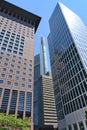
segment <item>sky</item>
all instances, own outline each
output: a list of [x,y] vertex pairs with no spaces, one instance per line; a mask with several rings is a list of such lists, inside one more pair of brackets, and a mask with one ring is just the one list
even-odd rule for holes
[[49,52],[47,40],[47,37],[50,31],[49,26],[49,19],[58,1],[62,3],[77,14],[78,15],[79,15],[82,20],[87,27],[87,0],[5,0],[20,7],[24,9],[37,15],[41,17],[41,20],[35,35],[34,40],[35,49],[34,51],[35,55],[39,53],[40,51],[40,42],[41,44],[40,40],[41,36],[44,36],[47,50],[47,55],[49,70],[50,72],[50,67]]

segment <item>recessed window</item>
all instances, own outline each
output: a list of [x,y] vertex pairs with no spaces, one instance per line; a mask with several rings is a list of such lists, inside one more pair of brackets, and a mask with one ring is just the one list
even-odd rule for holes
[[8,57],[7,59],[6,57],[6,61],[9,61]]
[[14,78],[17,80],[19,80],[19,77],[17,76]]
[[20,66],[17,66],[18,69],[20,69]]
[[25,78],[22,78],[23,81],[25,81]]
[[5,63],[3,64],[6,66],[9,64]]
[[11,82],[9,81],[7,81],[7,85],[11,85]]
[[10,75],[7,77],[11,79],[12,77],[12,75]]
[[11,68],[10,72],[13,73],[13,70]]
[[32,60],[29,61],[32,62]]
[[16,82],[13,84],[16,86],[18,86],[18,83]]
[[12,65],[11,63],[11,67],[14,67],[13,63]]
[[30,77],[33,75],[29,74]]
[[2,77],[5,77],[5,74],[1,74]]
[[32,67],[32,64],[29,64],[30,67]]
[[6,68],[3,68],[3,71],[6,71]]
[[0,80],[0,84],[3,84],[3,80]]
[[14,54],[17,54],[17,51],[13,51]]
[[27,80],[30,82],[31,82],[31,79]]
[[9,56],[11,55],[7,53],[7,56]]
[[21,87],[25,87],[25,84],[22,84]]
[[21,64],[20,60],[19,62],[18,60],[18,64]]
[[32,70],[33,69],[29,69],[30,73]]
[[21,72],[17,71],[16,70],[16,74],[19,74]]
[[12,62],[15,62],[15,60],[12,60]]
[[26,70],[26,68],[22,68],[25,70]]
[[11,52],[11,50],[9,49],[6,50],[9,52]]
[[23,72],[23,75],[25,75],[27,74]]
[[1,50],[5,51],[6,49],[7,48],[1,47]]
[[1,55],[0,57],[0,61],[2,59]]
[[28,85],[28,88],[31,88],[31,85]]

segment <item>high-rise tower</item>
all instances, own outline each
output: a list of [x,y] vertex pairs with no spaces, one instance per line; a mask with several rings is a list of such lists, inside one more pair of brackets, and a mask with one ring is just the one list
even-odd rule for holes
[[[6,114],[14,113],[17,118],[17,115],[22,118],[25,118],[26,116],[30,117],[31,115],[31,123],[33,123],[33,77],[34,77],[33,74],[34,69],[33,65],[34,61],[34,34],[36,31],[41,18],[38,16],[24,10],[12,4],[5,1],[0,1],[0,111],[3,112],[8,113]],[[33,129],[33,128],[34,127],[30,128]]]
[[35,130],[56,130],[57,128],[57,121],[56,110],[54,96],[53,86],[52,77],[51,73],[47,73],[48,69],[47,63],[46,50],[45,42],[43,37],[41,37],[41,47],[40,54],[35,55],[34,60],[34,126]]
[[41,37],[41,41],[40,54],[40,73],[41,75],[46,74],[48,70],[47,61],[47,57],[46,48],[45,41],[44,37]]
[[83,23],[79,16],[78,16],[69,9],[66,7],[61,3],[57,3],[57,4],[50,18],[49,22],[50,28],[50,32],[48,36],[48,40],[50,56],[50,60],[51,64],[52,72],[54,87],[55,98],[57,111],[58,122],[59,130],[86,130],[87,128],[85,121],[85,111],[87,108],[87,29]]

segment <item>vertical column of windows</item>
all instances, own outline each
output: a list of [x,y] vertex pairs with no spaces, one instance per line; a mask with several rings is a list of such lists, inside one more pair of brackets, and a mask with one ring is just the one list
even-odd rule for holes
[[29,112],[27,113],[31,112],[31,106],[32,94],[31,92],[27,92],[26,99],[26,113]]
[[24,108],[24,102],[25,92],[21,91],[20,90],[19,99],[18,106],[18,110],[19,112],[23,112]]
[[10,111],[13,113],[15,113],[16,106],[17,98],[18,91],[17,90],[13,90],[12,93],[11,102],[10,107]]
[[5,89],[3,98],[2,102],[1,109],[2,110],[6,112],[8,104],[9,99],[10,91],[9,89]]

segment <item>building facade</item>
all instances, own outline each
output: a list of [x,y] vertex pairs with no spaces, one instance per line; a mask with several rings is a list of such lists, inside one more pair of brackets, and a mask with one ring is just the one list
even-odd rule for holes
[[48,40],[49,48],[50,58],[52,73],[54,88],[55,99],[56,105],[58,122],[59,130],[86,130],[87,128],[85,121],[85,111],[87,108],[87,29],[83,23],[79,16],[76,15],[76,14],[66,7],[61,3],[57,3],[57,4],[49,20],[50,32],[48,36]]
[[40,74],[43,75],[47,73],[48,71],[47,58],[47,54],[46,49],[45,40],[43,36],[42,35],[41,40],[40,53]]
[[53,86],[52,77],[51,73],[48,72],[47,74],[41,76],[39,80],[39,86],[38,101],[38,111],[39,109],[38,114],[38,119],[39,129],[42,130],[57,130],[57,121],[56,108],[55,104],[54,95]]
[[38,99],[39,87],[38,89],[39,85],[40,71],[40,54],[38,54],[34,56],[34,124],[35,130],[38,130]]
[[40,70],[40,64],[41,66],[40,62],[41,64],[40,59],[40,54],[39,54],[35,56],[34,59],[34,129],[37,130],[46,130],[44,129],[48,130],[47,129],[53,130],[57,128],[57,122],[56,109],[55,105],[54,96],[53,85],[51,73],[50,75],[49,73],[41,75]]
[[34,74],[33,76],[34,68],[34,35],[36,31],[41,18],[38,16],[24,10],[12,4],[5,1],[0,1],[0,110],[1,112],[5,112],[7,114],[11,114],[11,113],[15,114],[16,118],[18,116],[22,118],[29,117],[31,117],[31,129],[33,130],[33,89],[34,79],[33,81]]

